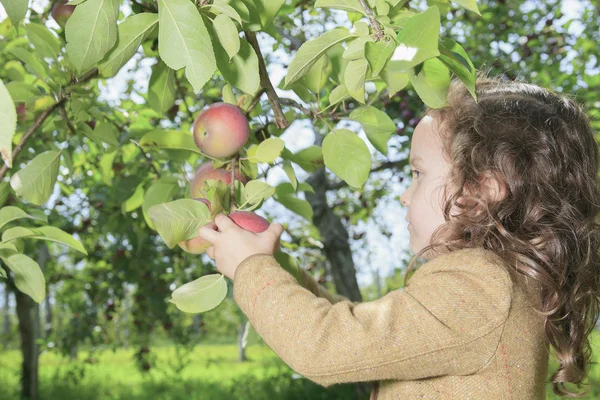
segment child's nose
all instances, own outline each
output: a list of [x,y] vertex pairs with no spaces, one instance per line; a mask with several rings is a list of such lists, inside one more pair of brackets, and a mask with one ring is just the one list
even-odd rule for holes
[[409,198],[408,194],[409,190],[404,191],[400,197],[401,204],[406,207],[408,207],[410,204]]

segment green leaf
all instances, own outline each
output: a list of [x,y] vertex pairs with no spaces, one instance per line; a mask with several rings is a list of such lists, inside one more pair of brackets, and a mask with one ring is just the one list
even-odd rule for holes
[[406,24],[406,26],[398,33],[397,38],[398,47],[395,50],[388,64],[391,64],[391,70],[404,72],[428,59],[438,56],[440,54],[438,50],[438,42],[440,27],[440,16],[438,8],[434,6],[428,8],[425,12],[414,15]]
[[211,222],[211,217],[208,208],[204,203],[190,199],[180,199],[175,201],[152,206],[148,210],[149,217],[155,225],[159,234],[165,242],[168,247],[172,248],[183,240],[188,240],[197,236],[199,228]]
[[395,67],[389,64],[380,72],[383,79],[388,87],[388,94],[390,98],[399,91],[406,87],[410,81],[409,77],[407,72],[392,69]]
[[11,206],[6,206],[0,209],[0,229],[12,221],[25,218],[43,221],[43,222],[47,223],[47,217],[42,211],[32,210],[32,212],[28,213],[24,211],[17,207]]
[[132,196],[125,201],[122,205],[122,211],[125,213],[133,211],[143,205],[144,199],[144,193],[143,184],[139,184],[136,189]]
[[[245,185],[244,190],[244,198],[245,200],[243,205],[248,204],[257,204],[266,199],[272,196],[275,192],[275,188],[269,185],[265,182],[258,180],[252,180]],[[242,208],[242,206],[239,207]]]
[[407,72],[410,80],[417,93],[427,106],[434,108],[443,108],[447,103],[447,95],[450,83],[450,72],[443,62],[436,58],[424,62],[423,67],[417,76],[413,71]]
[[480,16],[481,16],[481,14],[477,6],[476,0],[451,0],[454,2],[464,7],[464,8],[473,12]]
[[299,284],[301,284],[300,277],[300,268],[298,262],[296,258],[288,254],[281,251],[276,251],[273,256],[283,269],[284,269],[293,276],[295,277]]
[[102,60],[117,41],[117,20],[119,12],[119,0],[87,0],[77,6],[66,24],[65,29],[67,45],[66,49],[69,59],[80,73],[86,71],[98,62]]
[[208,311],[218,306],[224,299],[227,293],[227,285],[224,275],[218,274],[210,274],[183,285],[172,292],[170,302],[174,303],[179,310],[188,313],[200,313]]
[[230,104],[237,105],[237,101],[231,85],[227,84],[226,83],[223,87],[222,92],[222,97],[224,102]]
[[53,58],[57,58],[61,50],[62,46],[58,38],[54,36],[46,26],[36,23],[30,23],[25,25],[28,38],[33,45],[37,53],[43,57]]
[[304,84],[312,93],[316,94],[320,93],[323,88],[326,84],[328,80],[329,76],[332,71],[332,65],[327,55],[322,55],[309,70],[302,80]]
[[368,178],[372,162],[371,155],[364,141],[359,138],[356,133],[346,129],[337,129],[328,134],[323,141],[323,155],[325,164],[332,172],[351,186],[355,188],[361,188]]
[[345,71],[344,78],[344,83],[347,88],[350,95],[360,103],[365,104],[365,88],[364,88],[369,67],[367,60],[363,57],[362,59],[350,61]]
[[41,96],[41,93],[38,87],[24,82],[13,81],[6,84],[6,88],[10,94],[10,96],[15,103],[22,102],[26,102],[32,98],[37,96]]
[[214,29],[220,43],[228,54],[230,59],[234,57],[240,51],[240,39],[237,28],[231,18],[224,14],[220,14],[213,20]]
[[148,89],[148,101],[150,105],[159,115],[163,115],[166,111],[170,109],[174,103],[175,99],[175,71],[171,70],[168,66],[161,61],[153,66]]
[[215,1],[214,4],[211,4],[204,6],[209,8],[212,12],[213,9],[217,11],[222,14],[226,15],[235,20],[242,26],[242,20],[240,16],[236,10],[232,7],[223,1]]
[[92,130],[86,123],[81,123],[77,126],[79,126],[84,134],[95,142],[102,147],[102,143],[106,143],[111,146],[119,147],[119,142],[116,136],[117,132],[116,128],[112,124],[106,123],[100,123]]
[[144,135],[139,142],[140,146],[146,146],[167,149],[171,149],[186,150],[201,154],[201,153],[194,141],[193,137],[190,133],[179,130],[170,130],[156,129]]
[[17,115],[16,108],[8,91],[2,80],[0,78],[0,119],[2,122],[0,125],[0,153],[6,165],[10,168],[12,168],[12,140],[16,130]]
[[371,70],[371,76],[374,77],[378,76],[392,55],[397,44],[391,40],[387,42],[367,42],[365,46],[365,57],[369,63]]
[[27,49],[19,47],[13,47],[8,50],[8,52],[22,61],[31,73],[44,80],[48,77],[48,73],[46,68],[43,63],[39,60],[37,55],[31,49]]
[[248,94],[253,95],[257,92],[260,86],[260,82],[258,58],[255,51],[245,39],[240,39],[240,49],[230,61],[228,56],[219,43],[215,43],[217,59],[217,63],[219,70],[227,82]]
[[354,120],[361,123],[367,137],[373,146],[384,155],[387,155],[387,143],[392,134],[394,134],[396,130],[396,126],[389,116],[384,112],[372,106],[366,106],[354,110],[350,115],[350,119]]
[[194,92],[200,92],[205,83],[212,77],[216,69],[216,62],[211,41],[203,20],[194,3],[188,0],[158,0],[159,18],[159,53],[163,61],[172,69],[176,71],[184,67],[187,80],[192,84]]
[[23,254],[15,254],[8,257],[2,257],[2,260],[11,271],[13,272],[15,285],[20,291],[29,296],[38,303],[41,303],[45,297],[45,278],[39,266],[34,260]]
[[346,86],[347,85],[341,84],[334,88],[331,93],[329,97],[330,106],[338,103],[351,97]]
[[47,151],[36,156],[28,165],[12,176],[10,182],[13,189],[18,195],[31,204],[41,205],[46,202],[52,193],[57,176],[60,163],[61,151]]
[[117,43],[106,55],[98,67],[100,74],[105,77],[114,77],[118,72],[135,53],[144,39],[154,30],[158,23],[158,15],[153,13],[140,13],[131,15],[118,25]]
[[171,201],[178,188],[178,182],[176,178],[172,177],[162,177],[151,185],[146,192],[144,196],[144,200],[142,205],[142,209],[146,222],[151,229],[156,229],[154,224],[148,215],[148,209],[155,205],[170,201]]
[[365,57],[365,43],[374,41],[374,39],[369,35],[365,36],[360,36],[348,43],[348,45],[343,54],[342,58],[349,60],[355,60],[360,59]]
[[292,156],[291,161],[295,163],[308,172],[313,172],[320,168],[324,166],[323,155],[321,147],[317,146],[311,146],[307,148],[299,151]]
[[7,229],[2,235],[2,242],[10,242],[20,238],[45,240],[60,243],[72,248],[86,255],[87,253],[82,243],[66,232],[58,228],[50,226],[45,226],[41,227],[32,228],[16,227]]
[[298,187],[298,183],[294,168],[289,160],[285,160],[282,167],[288,178],[294,190],[295,191],[296,191]]
[[271,163],[275,161],[277,157],[281,154],[286,143],[281,139],[276,137],[272,137],[265,140],[259,144],[253,156],[248,158],[253,162]]
[[297,198],[294,192],[293,186],[289,183],[282,183],[277,186],[276,190],[275,199],[281,204],[285,207],[304,218],[312,224],[313,210],[310,204],[305,200]]
[[349,32],[346,28],[336,28],[316,38],[302,44],[289,66],[287,74],[285,78],[285,87],[287,87],[301,78],[307,73],[315,62],[333,46],[355,36]]
[[285,2],[285,0],[254,0],[257,10],[261,20],[261,24],[263,29],[269,27]]
[[477,100],[475,84],[476,78],[476,70],[469,57],[461,45],[449,38],[442,38],[440,44],[440,50],[441,54],[438,58],[452,71],[454,72],[465,85],[475,100]]
[[332,8],[340,10],[359,13],[364,14],[364,10],[359,1],[360,0],[317,0],[313,7],[318,8]]
[[13,26],[18,26],[19,22],[25,17],[28,9],[29,0],[1,0],[0,2],[4,7],[7,14],[11,21]]

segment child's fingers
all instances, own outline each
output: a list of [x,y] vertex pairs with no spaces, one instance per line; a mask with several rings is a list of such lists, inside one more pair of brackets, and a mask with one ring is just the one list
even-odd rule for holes
[[214,221],[217,226],[221,232],[223,232],[227,230],[238,226],[230,219],[230,218],[223,214],[219,214],[215,217]]
[[215,248],[213,245],[206,250],[206,254],[212,259],[214,260],[215,258]]
[[200,237],[204,239],[213,244],[217,244],[219,242],[219,238],[220,232],[216,231],[215,228],[209,225],[205,225],[200,228],[198,232]]

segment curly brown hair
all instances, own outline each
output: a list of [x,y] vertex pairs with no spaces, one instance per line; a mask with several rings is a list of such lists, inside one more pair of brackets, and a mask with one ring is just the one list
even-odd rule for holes
[[[498,77],[490,78],[480,73],[476,81],[477,102],[462,83],[456,79],[451,82],[446,106],[439,109],[427,108],[425,112],[437,121],[445,152],[452,166],[444,192],[446,201],[443,208],[446,222],[434,232],[428,246],[418,252],[407,267],[405,283],[417,259],[426,253],[480,247],[496,253],[519,273],[533,280],[539,289],[536,311],[545,317],[545,336],[555,350],[560,366],[551,377],[554,392],[559,396],[580,397],[590,391],[573,392],[566,388],[565,383],[581,385],[592,363],[589,337],[599,319],[600,301],[600,227],[598,217],[600,211],[599,150],[586,111],[571,98],[534,85]],[[491,174],[505,190],[502,198],[490,198],[480,182]]]

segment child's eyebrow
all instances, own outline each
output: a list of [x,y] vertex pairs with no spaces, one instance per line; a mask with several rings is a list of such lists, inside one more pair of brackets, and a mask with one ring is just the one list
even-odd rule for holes
[[413,165],[418,164],[422,164],[420,163],[424,160],[419,156],[414,156],[416,157],[411,157],[409,161],[409,164]]

